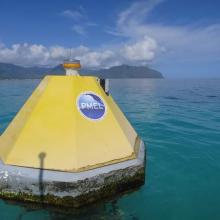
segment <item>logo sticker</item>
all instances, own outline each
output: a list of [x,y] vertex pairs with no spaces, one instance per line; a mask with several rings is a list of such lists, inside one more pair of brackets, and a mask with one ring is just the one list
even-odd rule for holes
[[103,119],[106,113],[107,109],[107,108],[102,98],[98,95],[92,92],[84,92],[78,96],[77,102],[77,106],[80,113],[85,117],[92,120],[99,120]]

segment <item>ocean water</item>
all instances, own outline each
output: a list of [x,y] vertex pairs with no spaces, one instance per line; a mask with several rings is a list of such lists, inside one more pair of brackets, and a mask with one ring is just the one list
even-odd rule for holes
[[[198,219],[202,220],[209,219],[220,220],[220,80],[215,79],[157,80],[140,80],[112,80],[110,84],[112,95],[147,145],[147,167],[146,184],[138,190],[113,200],[99,203],[75,210],[56,209],[47,207],[37,207],[16,202],[12,203],[4,200],[0,200],[0,220],[20,219],[24,220],[29,219],[33,220],[38,219],[125,219],[136,220],[140,219],[159,220],[186,220]],[[5,80],[0,82],[0,134],[4,130],[37,85],[40,80]]]

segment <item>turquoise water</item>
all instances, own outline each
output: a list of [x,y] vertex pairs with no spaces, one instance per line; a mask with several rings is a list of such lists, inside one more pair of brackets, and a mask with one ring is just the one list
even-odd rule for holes
[[[123,84],[120,80],[111,81],[111,93],[147,145],[147,158],[148,162],[147,169],[146,184],[139,190],[109,202],[96,204],[77,210],[70,210],[47,208],[38,208],[17,203],[11,204],[0,199],[0,219],[29,219],[33,220],[38,219],[128,219],[135,220],[142,219],[157,220],[161,219],[165,220],[220,219],[220,80],[200,80],[123,80]],[[0,132],[2,132],[39,82],[38,80],[16,80],[12,81],[0,81]]]

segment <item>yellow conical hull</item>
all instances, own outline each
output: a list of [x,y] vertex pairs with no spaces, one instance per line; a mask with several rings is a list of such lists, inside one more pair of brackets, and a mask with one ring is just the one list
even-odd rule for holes
[[[43,80],[0,138],[0,157],[5,164],[35,168],[42,168],[39,161],[39,155],[45,153],[44,165],[44,169],[74,172],[83,171],[127,160],[136,158],[136,151],[135,146],[140,146],[137,143],[138,138],[136,133],[126,118],[115,103],[111,96],[106,95],[104,91],[95,77],[69,76],[46,76]],[[106,110],[105,114],[101,120],[90,120],[82,115],[77,107],[77,100],[80,94],[89,91],[101,97],[106,106]]]

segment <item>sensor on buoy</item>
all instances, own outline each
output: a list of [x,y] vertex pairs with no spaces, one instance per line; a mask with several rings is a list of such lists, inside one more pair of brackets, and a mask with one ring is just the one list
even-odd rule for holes
[[70,76],[79,75],[79,72],[78,72],[81,67],[80,60],[72,59],[66,59],[65,61],[64,59],[63,68],[65,69],[66,73],[66,75]]

